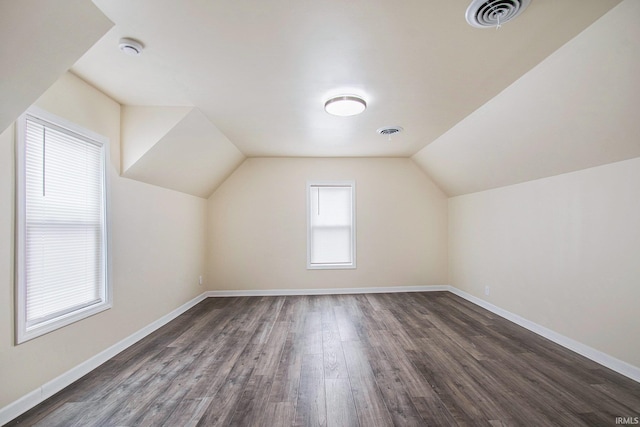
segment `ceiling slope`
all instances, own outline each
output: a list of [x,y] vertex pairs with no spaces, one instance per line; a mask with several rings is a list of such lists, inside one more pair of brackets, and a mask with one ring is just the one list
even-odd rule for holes
[[134,106],[122,105],[121,110],[121,147],[122,173],[124,174],[159,141],[166,135],[192,111],[194,107]]
[[[123,163],[129,165],[123,171],[123,176],[200,197],[206,198],[241,164],[245,157],[197,108],[181,107],[122,107],[123,129],[122,133]],[[153,129],[149,134],[146,129]],[[153,139],[148,138],[153,134]]]
[[450,196],[465,194],[555,175],[640,156],[640,121],[637,116],[640,109],[640,1],[626,0],[608,13],[521,78],[412,157]]
[[[74,72],[121,103],[126,105],[195,106],[247,156],[373,156],[410,157],[493,97],[613,7],[620,0],[535,0],[517,19],[496,30],[471,28],[463,17],[470,0],[370,1],[327,0],[312,2],[297,2],[289,0],[250,1],[152,0],[94,0],[116,26],[72,67]],[[361,116],[347,118],[330,116],[323,111],[324,100],[341,92],[355,92],[365,97],[369,106]],[[135,37],[146,45],[143,55],[132,59],[117,50],[118,37]],[[395,125],[404,127],[405,131],[389,140],[375,133],[377,128]]]
[[67,0],[61,1],[39,0],[4,1],[0,2],[0,113],[0,131],[5,129],[12,123],[98,40],[114,25],[90,0]]

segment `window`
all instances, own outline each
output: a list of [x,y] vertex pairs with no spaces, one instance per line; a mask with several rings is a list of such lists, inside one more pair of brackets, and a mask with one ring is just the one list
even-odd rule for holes
[[16,342],[20,343],[109,308],[111,304],[108,269],[107,186],[108,139],[33,107],[18,120],[16,140],[17,154],[17,182],[16,289],[17,301]]
[[337,269],[356,268],[355,219],[355,181],[342,181],[338,182],[307,182],[308,235],[307,244],[307,269]]

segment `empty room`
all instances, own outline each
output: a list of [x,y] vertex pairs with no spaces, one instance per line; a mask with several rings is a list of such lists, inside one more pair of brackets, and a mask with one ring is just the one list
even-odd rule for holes
[[0,426],[605,426],[640,425],[640,0],[263,1],[203,0],[27,0],[0,2]]

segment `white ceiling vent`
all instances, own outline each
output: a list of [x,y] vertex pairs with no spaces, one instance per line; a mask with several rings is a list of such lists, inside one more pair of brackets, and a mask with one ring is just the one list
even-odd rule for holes
[[388,126],[377,129],[377,133],[381,134],[379,135],[384,135],[388,137],[389,141],[391,140],[391,136],[401,132],[403,131],[403,128],[399,126]]
[[500,28],[501,25],[514,19],[529,5],[530,0],[473,0],[467,9],[466,14],[466,20],[472,26],[478,28]]

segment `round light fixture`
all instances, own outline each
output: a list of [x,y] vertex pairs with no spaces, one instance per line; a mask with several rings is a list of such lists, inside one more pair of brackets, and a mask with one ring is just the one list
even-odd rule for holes
[[133,39],[129,38],[121,38],[119,42],[119,49],[124,53],[130,56],[138,56],[142,54],[143,49],[143,45],[139,42]]
[[365,111],[367,105],[364,99],[355,95],[340,95],[326,100],[324,107],[327,113],[338,116],[350,116],[359,114]]

